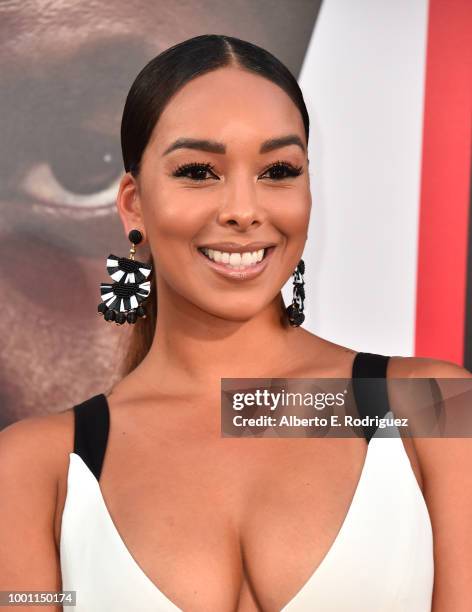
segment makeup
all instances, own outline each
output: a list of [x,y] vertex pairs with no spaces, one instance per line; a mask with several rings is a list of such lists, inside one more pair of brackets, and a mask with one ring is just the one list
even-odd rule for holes
[[211,259],[199,249],[197,249],[199,257],[213,270],[217,273],[228,278],[236,280],[247,280],[252,279],[260,275],[270,262],[276,247],[272,246],[266,249],[263,259],[257,263],[238,267],[233,267],[221,261],[218,262]]

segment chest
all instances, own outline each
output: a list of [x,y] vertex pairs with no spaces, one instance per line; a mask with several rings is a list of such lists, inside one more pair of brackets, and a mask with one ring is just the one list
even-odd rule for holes
[[153,448],[110,450],[100,481],[100,493],[106,513],[115,530],[114,536],[122,542],[142,573],[171,600],[184,609],[206,610],[213,609],[249,612],[257,610],[280,610],[295,597],[320,567],[343,533],[346,517],[351,514],[367,460],[365,441],[361,439],[283,440],[226,440],[204,445],[187,443],[180,445],[163,443]]

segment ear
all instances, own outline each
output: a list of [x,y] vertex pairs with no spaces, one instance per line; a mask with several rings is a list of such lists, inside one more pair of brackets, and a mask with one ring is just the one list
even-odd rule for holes
[[119,185],[117,200],[117,209],[123,225],[127,237],[131,229],[139,229],[145,239],[144,225],[138,181],[129,171],[122,178]]

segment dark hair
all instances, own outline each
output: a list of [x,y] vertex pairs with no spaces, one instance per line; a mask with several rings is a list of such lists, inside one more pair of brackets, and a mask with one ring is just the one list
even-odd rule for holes
[[[287,93],[299,110],[303,120],[307,143],[309,136],[309,117],[301,90],[295,77],[285,65],[268,51],[254,44],[231,36],[207,34],[188,39],[169,48],[148,62],[135,79],[126,98],[121,125],[121,145],[125,171],[138,178],[142,156],[160,116],[174,94],[194,78],[225,66],[236,66],[259,75],[275,83]],[[151,282],[151,291],[146,304],[146,318],[140,320],[133,326],[130,341],[121,366],[121,375],[124,376],[133,370],[145,357],[151,346],[156,326],[157,315],[156,282]],[[153,266],[152,253],[146,261]]]

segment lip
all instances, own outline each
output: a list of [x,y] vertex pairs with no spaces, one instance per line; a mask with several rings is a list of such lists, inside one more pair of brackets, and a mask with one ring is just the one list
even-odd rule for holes
[[241,253],[246,252],[251,252],[271,247],[276,246],[276,243],[257,241],[258,242],[253,242],[242,245],[234,242],[221,242],[208,244],[204,244],[198,245],[198,248],[207,248],[227,252],[237,252]]
[[[198,254],[210,268],[224,277],[236,280],[247,280],[252,279],[260,275],[267,266],[271,259],[275,250],[275,245],[270,245],[274,248],[270,248],[264,258],[259,262],[253,265],[248,266],[244,269],[238,270],[229,268],[227,265],[211,260],[206,256],[197,247],[197,252]],[[229,243],[219,243],[228,245]],[[254,245],[259,243],[250,243]],[[231,251],[235,253],[240,251]]]

